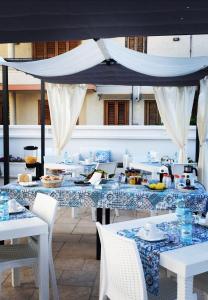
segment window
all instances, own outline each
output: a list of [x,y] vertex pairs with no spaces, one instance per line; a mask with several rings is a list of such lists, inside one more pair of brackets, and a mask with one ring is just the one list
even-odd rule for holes
[[104,125],[129,125],[129,101],[127,100],[104,100]]
[[[45,125],[51,125],[50,111],[48,103],[48,100],[46,100],[45,103]],[[41,102],[42,101],[38,100],[38,124],[41,125]],[[77,125],[79,125],[79,117],[76,124]]]
[[42,59],[54,57],[54,56],[59,55],[76,47],[82,43],[78,40],[72,40],[70,41],[61,41],[41,42],[34,42],[33,45],[33,59]]
[[[49,108],[48,101],[45,101],[45,124],[47,125],[51,125],[50,111]],[[41,122],[41,102],[42,101],[38,100],[38,123],[40,126]]]
[[127,37],[125,41],[126,47],[133,50],[145,53],[147,52],[147,38],[143,36],[139,36],[137,37]]
[[144,114],[145,112],[144,120],[144,124],[147,125],[161,125],[161,120],[160,115],[158,110],[156,101],[154,100],[145,100],[144,103]]

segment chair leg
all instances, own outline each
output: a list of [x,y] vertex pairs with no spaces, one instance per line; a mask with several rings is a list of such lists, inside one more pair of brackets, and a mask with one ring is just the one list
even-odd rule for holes
[[20,285],[20,272],[19,268],[14,268],[16,269],[12,269],[12,287],[19,287]]
[[119,217],[119,211],[116,207],[115,209],[115,216],[118,217]]
[[92,219],[93,222],[96,222],[96,208],[92,207],[91,209]]
[[38,266],[36,263],[33,267],[34,277],[35,283],[35,287],[38,288],[39,288],[39,277],[38,273],[39,275],[38,270]]
[[49,256],[49,269],[51,281],[51,285],[53,293],[53,299],[55,300],[59,300],[59,296],[58,292],[57,283],[56,277],[55,270],[53,262],[52,254],[50,255]]

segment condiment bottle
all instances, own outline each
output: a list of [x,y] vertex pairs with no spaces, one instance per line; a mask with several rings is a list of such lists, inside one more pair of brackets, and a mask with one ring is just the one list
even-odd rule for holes
[[175,188],[177,188],[179,183],[180,183],[180,176],[176,174],[175,176],[174,174],[174,184]]

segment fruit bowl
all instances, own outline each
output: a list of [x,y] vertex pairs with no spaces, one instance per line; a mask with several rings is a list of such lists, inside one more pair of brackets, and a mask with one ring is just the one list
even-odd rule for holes
[[146,185],[150,190],[159,191],[164,191],[166,188],[165,184],[160,182],[156,183],[153,183]]

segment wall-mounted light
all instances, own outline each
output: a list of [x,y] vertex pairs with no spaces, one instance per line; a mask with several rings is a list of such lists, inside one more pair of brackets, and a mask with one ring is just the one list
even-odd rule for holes
[[180,38],[178,37],[174,37],[173,40],[175,42],[180,41]]

